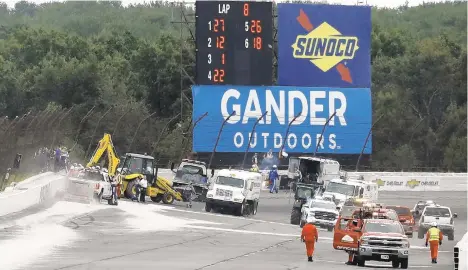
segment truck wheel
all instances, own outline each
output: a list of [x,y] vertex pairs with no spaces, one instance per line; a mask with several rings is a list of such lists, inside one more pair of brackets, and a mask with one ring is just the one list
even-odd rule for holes
[[100,203],[102,201],[103,191],[102,189],[99,194],[94,194],[94,198],[96,202]]
[[450,232],[448,235],[448,239],[449,241],[453,241],[454,239],[454,232]]
[[291,214],[290,223],[294,225],[299,225],[300,223],[301,215],[301,211],[299,209],[293,208],[291,212]]
[[360,267],[365,267],[365,260],[360,257],[358,257],[357,260],[357,265]]
[[239,216],[243,216],[245,212],[245,202],[244,202],[239,206],[237,207],[236,211],[236,215]]
[[162,200],[164,204],[172,204],[174,202],[174,198],[171,194],[166,192],[167,193],[164,193]]
[[302,220],[300,220],[300,225],[299,223],[300,228],[303,228],[305,224],[306,223]]
[[136,182],[137,181],[133,180],[129,182],[128,183],[125,190],[124,194],[126,198],[130,199],[134,197],[135,195],[136,197],[134,190],[134,189]]
[[153,202],[158,203],[163,199],[163,195],[161,194],[159,194],[153,197],[150,197]]
[[398,260],[393,260],[392,263],[392,267],[394,268],[398,268],[400,265],[400,261]]
[[258,208],[258,202],[254,202],[253,207],[253,209],[252,214],[255,215],[257,214]]
[[205,211],[207,212],[211,212],[212,209],[212,205],[210,203],[206,203],[205,206]]
[[401,268],[403,269],[407,269],[408,267],[408,258],[404,259],[402,259],[400,260]]
[[423,239],[424,237],[424,231],[420,228],[418,231],[418,239]]

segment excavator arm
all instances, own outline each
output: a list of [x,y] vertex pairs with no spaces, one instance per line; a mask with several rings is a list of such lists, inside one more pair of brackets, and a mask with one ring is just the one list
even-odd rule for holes
[[108,172],[109,176],[114,176],[119,163],[120,163],[120,160],[115,153],[115,150],[112,142],[111,135],[107,133],[105,133],[103,137],[99,142],[97,147],[89,162],[88,162],[86,166],[87,168],[97,165],[105,151],[107,154]]

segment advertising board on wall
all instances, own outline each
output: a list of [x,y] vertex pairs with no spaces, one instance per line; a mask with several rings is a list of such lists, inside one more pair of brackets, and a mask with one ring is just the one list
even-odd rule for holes
[[[331,119],[318,148],[318,153],[353,154],[360,153],[370,129],[372,121],[371,96],[369,89],[312,87],[270,86],[234,86],[230,85],[216,86],[199,85],[192,86],[193,104],[193,122],[204,114],[209,113],[194,127],[193,138],[193,152],[212,152],[222,124],[232,112],[236,112],[226,123],[222,131],[216,152],[245,152],[251,135],[252,139],[249,152],[278,152],[284,143],[284,151],[292,153],[313,153],[318,143],[323,126],[329,117],[335,112],[337,113]],[[370,154],[373,145],[370,138],[363,153]],[[284,138],[289,123],[300,114],[291,126],[287,138]],[[267,111],[264,118],[260,120],[253,134],[252,130],[255,122]]]
[[343,87],[370,88],[371,82],[370,48],[371,40],[371,8],[367,6],[357,6],[335,5],[279,3],[278,9],[278,85],[310,86],[319,87]]

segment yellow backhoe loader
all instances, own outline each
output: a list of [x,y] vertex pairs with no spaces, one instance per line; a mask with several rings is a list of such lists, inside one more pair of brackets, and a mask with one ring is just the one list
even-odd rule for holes
[[157,175],[157,170],[154,163],[154,158],[150,156],[132,153],[126,153],[122,162],[117,158],[110,134],[105,133],[102,139],[99,142],[93,156],[87,166],[88,167],[96,165],[104,153],[107,152],[107,163],[109,176],[113,176],[117,173],[116,177],[119,184],[117,190],[117,194],[119,198],[132,198],[136,192],[135,186],[137,182],[136,179],[139,177],[146,177],[148,184],[146,195],[150,197],[152,201],[157,202],[161,201],[165,204],[172,204],[175,200],[182,201],[183,199],[182,195],[173,189],[171,182],[164,178]]
[[148,187],[145,194],[150,197],[153,202],[159,202],[161,201],[165,204],[172,204],[174,200],[183,201],[183,198],[181,194],[173,189],[170,181],[157,175],[157,170],[155,166],[153,157],[146,155],[127,153],[124,158],[124,160],[118,170],[118,175],[121,186],[119,196],[122,197],[131,198],[136,194],[135,186],[137,182],[136,179],[140,176],[145,176],[148,182]]

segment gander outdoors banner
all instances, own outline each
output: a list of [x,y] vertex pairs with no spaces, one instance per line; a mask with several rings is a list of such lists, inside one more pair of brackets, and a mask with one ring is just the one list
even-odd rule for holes
[[[234,86],[230,85],[216,86],[197,85],[192,87],[193,101],[193,122],[197,121],[203,114],[208,113],[195,127],[193,135],[193,152],[211,152],[215,144],[223,121],[227,120],[220,137],[216,152],[245,152],[250,136],[252,136],[250,152],[267,152],[271,149],[274,153],[279,151],[284,142],[286,152],[297,153],[313,153],[319,144],[318,153],[353,154],[360,153],[370,129],[372,120],[371,97],[369,88],[337,88],[315,87],[267,86]],[[321,142],[320,136],[324,123],[336,111],[325,131]],[[370,138],[364,151],[367,155],[371,153],[372,143]],[[252,134],[254,123],[266,112],[265,116],[259,122]],[[288,136],[284,139],[288,126],[292,122]],[[227,119],[235,111],[234,115]],[[292,121],[297,116],[296,121]]]
[[371,41],[371,8],[367,6],[356,6],[309,4],[293,4],[286,3],[278,5],[278,85],[312,86],[317,87],[370,88],[371,82],[370,47]]

